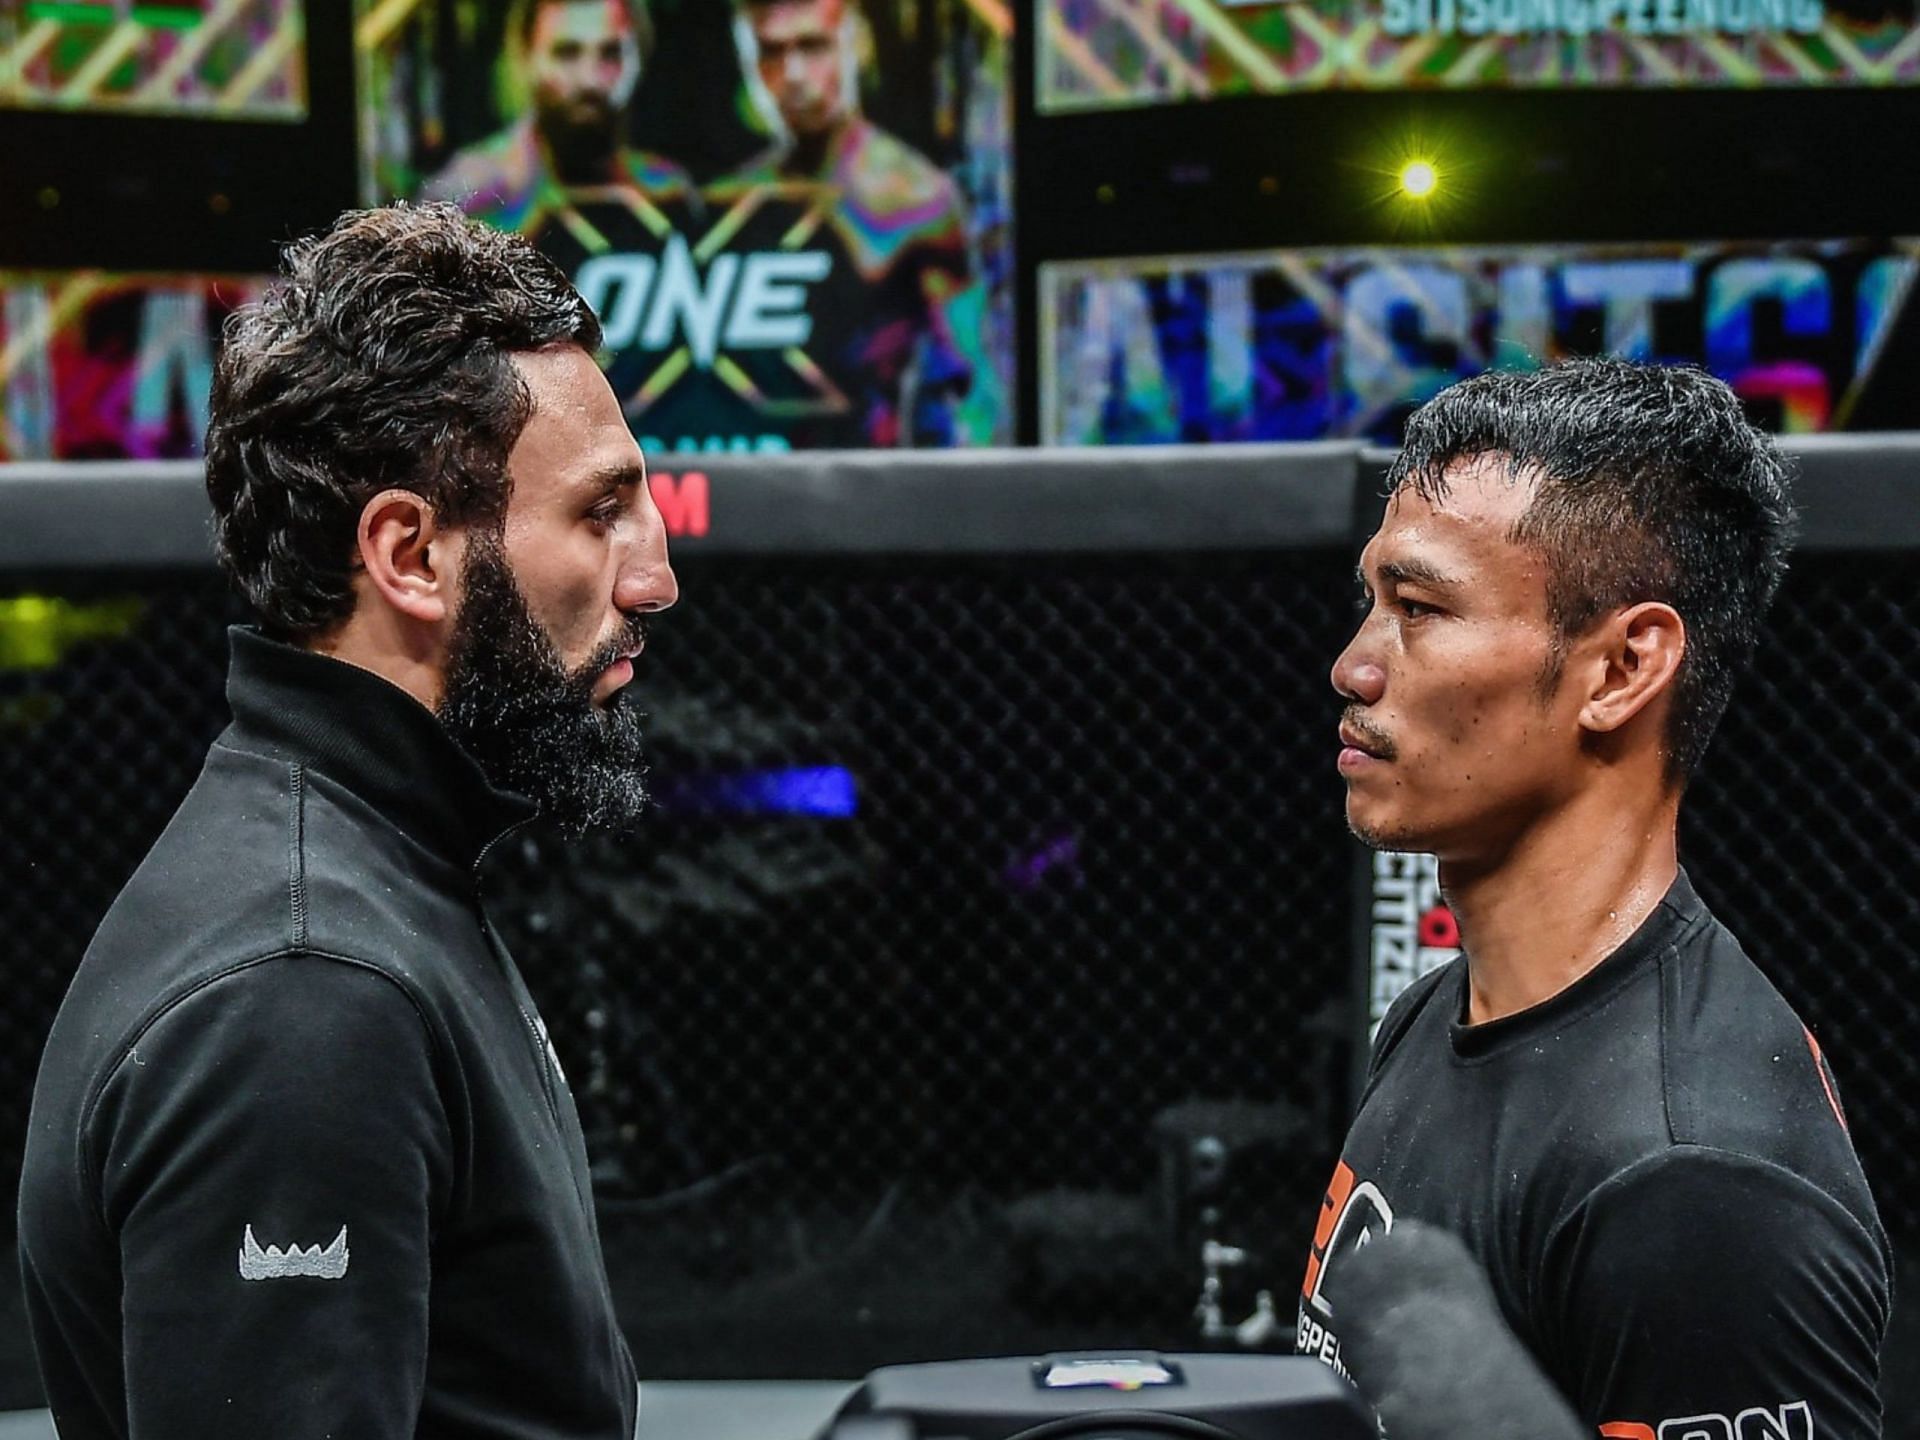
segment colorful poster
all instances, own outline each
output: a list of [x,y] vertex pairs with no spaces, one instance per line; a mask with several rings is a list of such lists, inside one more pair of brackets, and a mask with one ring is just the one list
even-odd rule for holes
[[1649,362],[1701,364],[1734,385],[1758,423],[1783,433],[1842,429],[1864,386],[1894,379],[1875,370],[1885,340],[1911,304],[1920,240],[1297,250],[1243,255],[1051,264],[1041,271],[1041,440],[1066,445],[1356,438],[1397,445],[1407,414],[1443,387],[1488,368],[1530,368],[1576,354],[1610,352]]
[[1001,0],[367,0],[358,19],[368,196],[450,200],[489,223],[526,234],[567,271],[603,321],[607,371],[643,444],[651,450],[775,451],[830,446],[938,446],[1009,442],[1013,425],[1009,7]]
[[183,458],[202,454],[215,348],[227,314],[261,295],[263,278],[56,272],[0,271],[0,461]]
[[1042,0],[1038,107],[1047,113],[1251,94],[1276,94],[1339,88],[1376,89],[1911,85],[1920,80],[1920,21],[1914,0],[1364,0]]
[[299,121],[307,114],[303,7],[300,0],[0,0],[0,107],[155,113],[231,119]]

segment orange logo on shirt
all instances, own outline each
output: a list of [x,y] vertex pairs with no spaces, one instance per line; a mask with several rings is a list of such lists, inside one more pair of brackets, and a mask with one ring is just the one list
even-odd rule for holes
[[1315,1294],[1321,1269],[1325,1262],[1327,1249],[1355,1184],[1356,1176],[1343,1159],[1337,1165],[1324,1199],[1322,1211],[1317,1221],[1302,1291],[1304,1297],[1311,1299]]

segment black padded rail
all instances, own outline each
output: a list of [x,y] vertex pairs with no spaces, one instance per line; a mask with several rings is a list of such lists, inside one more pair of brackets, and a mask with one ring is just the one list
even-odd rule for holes
[[[1008,555],[1312,550],[1347,545],[1376,500],[1388,453],[1343,441],[1243,446],[921,452],[821,452],[783,456],[673,455],[654,457],[654,469],[674,489],[675,548],[689,555]],[[0,464],[0,572],[199,568],[211,559],[207,502],[198,461]],[[1796,438],[1783,444],[1797,457],[1806,549],[1879,551],[1920,547],[1920,433]]]
[[[1359,447],[1340,442],[1243,447],[927,452],[820,452],[780,456],[668,455],[653,457],[653,468],[685,494],[688,475],[705,476],[706,509],[697,525],[674,536],[690,553],[756,555],[1109,553],[1317,548],[1345,541]],[[0,571],[196,567],[210,558],[206,499],[198,463],[192,462],[26,463],[0,467]]]
[[209,506],[199,462],[180,462],[25,462],[0,465],[0,571],[101,570],[110,571],[200,568],[213,560]]
[[1798,457],[1799,469],[1795,490],[1802,512],[1801,546],[1806,549],[1838,551],[1878,551],[1920,548],[1920,433],[1805,437],[1786,446]]

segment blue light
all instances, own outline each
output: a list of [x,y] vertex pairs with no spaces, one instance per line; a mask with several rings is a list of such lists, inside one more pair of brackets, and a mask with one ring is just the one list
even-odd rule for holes
[[850,770],[840,766],[817,766],[684,777],[663,787],[659,796],[661,807],[671,813],[700,814],[778,814],[833,818],[850,818],[858,812],[857,784]]

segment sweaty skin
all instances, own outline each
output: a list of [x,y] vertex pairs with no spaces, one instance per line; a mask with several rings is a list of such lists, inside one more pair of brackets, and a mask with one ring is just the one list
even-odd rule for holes
[[[669,563],[664,523],[647,487],[645,461],[610,386],[590,355],[573,345],[512,357],[533,396],[535,409],[508,458],[513,487],[504,530],[504,547],[520,589],[564,664],[572,670],[625,628],[629,614],[667,609],[678,599],[678,586]],[[632,677],[631,663],[622,661],[604,672],[593,693],[600,704]]]
[[[534,409],[507,460],[511,487],[502,533],[504,552],[528,609],[566,668],[576,668],[627,627],[627,616],[667,609],[678,599],[678,585],[669,562],[664,524],[647,487],[644,459],[605,377],[587,351],[565,344],[511,356],[534,399]],[[361,517],[354,613],[336,630],[315,640],[314,649],[378,673],[434,710],[439,707],[458,617],[461,571],[472,530],[441,526],[431,507],[411,492],[395,490],[370,499]],[[630,662],[616,661],[596,682],[592,699],[602,705],[631,677]]]
[[1372,606],[1333,669],[1334,686],[1349,699],[1339,769],[1348,783],[1348,821],[1356,833],[1380,846],[1432,851],[1470,958],[1470,1021],[1506,1016],[1550,998],[1605,959],[1649,915],[1675,879],[1678,788],[1667,784],[1663,740],[1669,688],[1685,645],[1679,617],[1665,605],[1630,606],[1569,641],[1556,679],[1544,557],[1511,534],[1535,493],[1533,476],[1512,476],[1503,457],[1482,457],[1449,468],[1449,494],[1436,505],[1406,487],[1395,498],[1359,564]]

